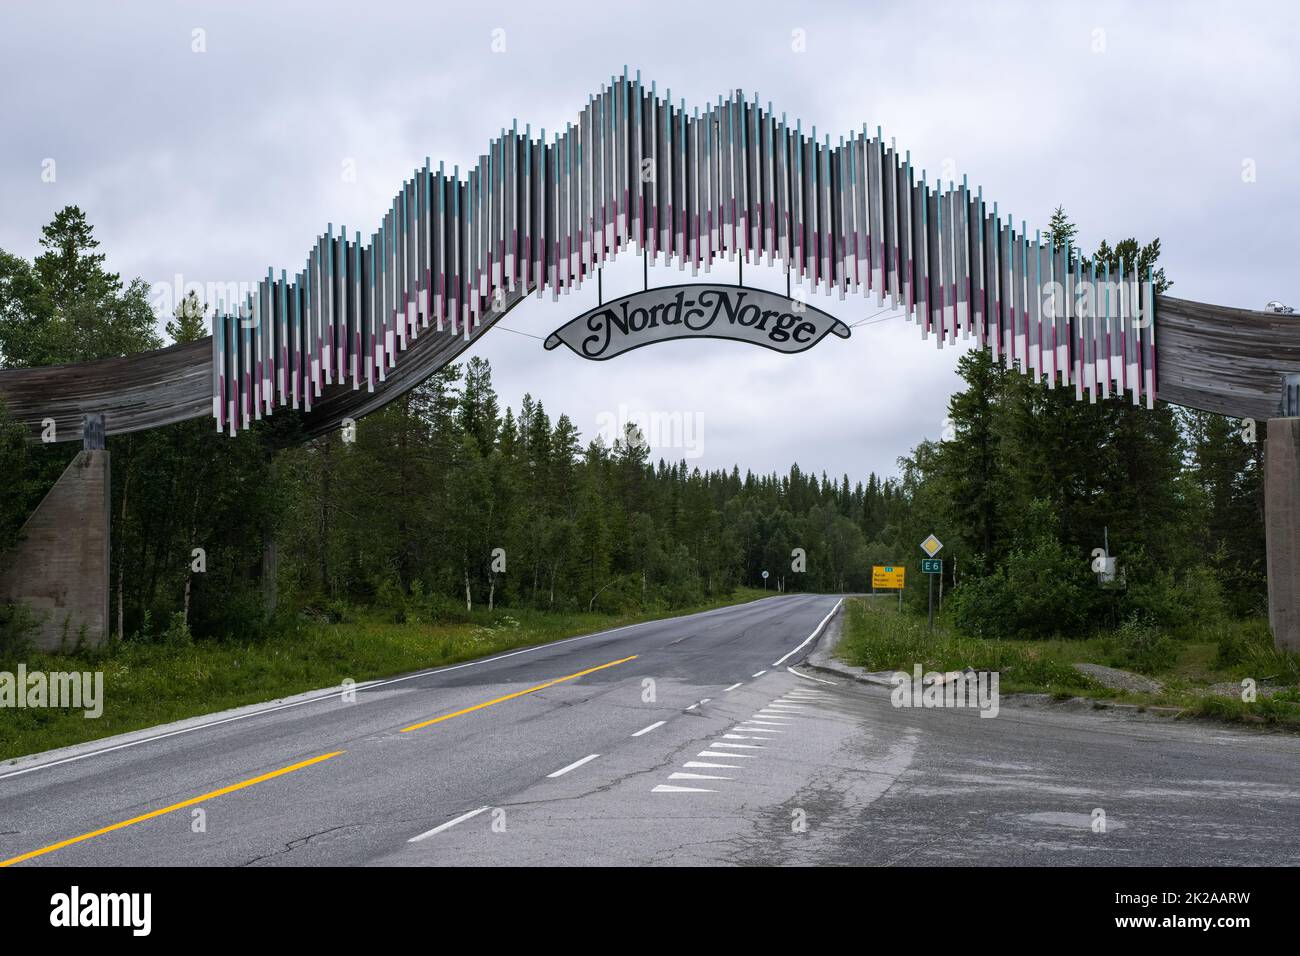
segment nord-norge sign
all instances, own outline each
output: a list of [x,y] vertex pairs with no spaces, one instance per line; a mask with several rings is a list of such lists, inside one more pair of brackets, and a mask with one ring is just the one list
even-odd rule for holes
[[547,337],[543,346],[550,351],[563,343],[581,357],[602,361],[642,346],[673,339],[692,338],[729,339],[757,344],[789,354],[808,350],[830,332],[846,340],[850,335],[849,327],[834,317],[795,299],[762,290],[730,285],[689,284],[651,289],[613,300],[570,321]]

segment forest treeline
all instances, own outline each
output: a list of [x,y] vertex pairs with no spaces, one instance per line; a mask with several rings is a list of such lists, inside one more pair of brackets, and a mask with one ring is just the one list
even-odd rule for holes
[[[932,531],[943,540],[945,609],[972,633],[994,636],[1083,635],[1134,616],[1169,628],[1226,615],[1255,615],[1263,609],[1262,435],[1233,420],[1159,405],[1153,412],[1120,401],[1076,402],[1073,388],[1051,390],[973,351],[959,361],[964,388],[952,397],[946,435],[900,459],[898,476],[830,476],[794,465],[784,474],[703,468],[651,457],[634,427],[610,445],[583,435],[568,416],[527,395],[516,408],[500,401],[484,358],[447,367],[404,396],[342,431],[303,442],[294,415],[283,411],[234,439],[217,435],[206,418],[112,439],[112,614],[116,633],[149,640],[244,638],[267,633],[273,623],[308,615],[334,619],[361,604],[399,619],[455,619],[473,606],[616,610],[682,607],[727,594],[739,584],[799,591],[865,591],[873,563],[908,565],[907,601],[925,604],[918,543]],[[0,361],[11,368],[120,355],[159,345],[145,285],[108,274],[84,214],[69,206],[42,232],[42,253],[32,262],[0,251]],[[0,546],[13,542],[25,518],[78,449],[75,444],[32,445],[0,411]],[[190,297],[166,326],[172,342],[203,337],[205,305]],[[1096,255],[1143,269],[1159,257],[1159,245],[1125,241]],[[1119,561],[1120,582],[1100,587],[1091,564],[1105,541]],[[1063,242],[1075,229],[1059,210],[1051,234]]]

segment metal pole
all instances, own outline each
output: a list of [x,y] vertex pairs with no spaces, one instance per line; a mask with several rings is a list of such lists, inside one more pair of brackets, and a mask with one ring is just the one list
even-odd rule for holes
[[926,574],[929,579],[929,596],[928,609],[929,629],[933,631],[934,607],[934,589],[933,584],[934,574]]

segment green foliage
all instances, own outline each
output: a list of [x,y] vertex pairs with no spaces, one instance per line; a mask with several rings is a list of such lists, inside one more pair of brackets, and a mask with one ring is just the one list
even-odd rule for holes
[[1001,691],[1034,690],[1063,694],[1074,693],[1094,686],[1091,681],[1065,661],[1038,653],[1023,642],[976,638],[939,623],[931,633],[925,617],[911,612],[899,613],[892,601],[855,599],[846,602],[843,637],[836,653],[846,662],[873,671],[903,671],[911,674],[917,664],[924,671],[950,672],[971,667],[978,671],[994,671],[1000,674]]
[[0,251],[0,364],[6,367],[26,367],[84,361],[127,354],[159,346],[147,284],[138,278],[124,285],[119,275],[105,271],[105,254],[96,251],[99,245],[83,212],[76,205],[63,208],[42,231],[41,254],[30,264],[14,255]]
[[19,661],[27,658],[31,652],[34,635],[38,622],[34,614],[24,606],[0,602],[0,664]]
[[[946,605],[960,629],[987,637],[1039,638],[1087,635],[1135,615],[1171,632],[1217,625],[1226,615],[1259,613],[1264,604],[1261,435],[1254,444],[1243,438],[1240,423],[1160,405],[1154,409],[1136,408],[1120,396],[1094,403],[1076,401],[1074,387],[1050,387],[1006,367],[981,350],[967,353],[957,365],[966,386],[949,401],[950,430],[944,442],[921,444],[902,462],[906,555],[930,531],[944,540]],[[1161,245],[1126,239],[1112,246],[1104,241],[1091,259],[1130,274],[1151,268],[1158,292],[1170,285],[1157,263]],[[1108,543],[1110,555],[1118,555],[1121,583],[1102,589],[1092,572],[1093,555]],[[1048,235],[1057,248],[1069,241],[1072,256],[1078,256],[1077,229],[1059,207],[1052,218]],[[910,606],[925,607],[925,588],[911,588]]]
[[165,327],[167,334],[175,344],[197,341],[208,334],[205,321],[206,312],[208,307],[206,303],[200,303],[197,294],[191,290],[175,307],[172,318],[168,320]]
[[[792,591],[866,591],[871,563],[907,565],[906,605],[923,610],[928,594],[916,544],[932,531],[945,541],[944,574],[936,583],[946,618],[966,633],[993,640],[1085,636],[1135,616],[1171,633],[1259,610],[1263,592],[1260,444],[1245,442],[1225,419],[1133,407],[1124,401],[1077,402],[1072,388],[1048,388],[974,350],[957,365],[966,386],[949,403],[951,429],[942,442],[923,442],[901,461],[899,478],[834,479],[793,466],[785,474],[703,469],[650,456],[634,429],[606,445],[526,394],[517,409],[497,397],[486,359],[448,367],[357,424],[354,442],[336,433],[303,442],[297,416],[285,409],[231,441],[200,420],[112,439],[113,630],[160,640],[155,622],[167,621],[167,640],[255,640],[310,620],[337,621],[362,606],[392,622],[461,623],[484,607],[615,614],[684,607],[723,598],[742,585]],[[142,287],[111,274],[81,210],[68,206],[45,228],[35,262],[0,252],[0,360],[18,366],[122,354],[157,344]],[[0,414],[0,466],[7,478],[0,508],[0,550],[76,451],[70,446],[28,446]],[[1143,270],[1158,265],[1159,243],[1128,240],[1098,248],[1097,261]],[[178,342],[201,338],[206,305],[191,295],[179,304],[166,330]],[[1120,559],[1123,586],[1102,590],[1089,565],[1106,536]],[[280,615],[266,613],[262,564],[275,545]],[[1077,228],[1059,208],[1048,230],[1053,242],[1077,248]],[[204,571],[190,567],[198,550],[207,557]]]
[[[614,617],[593,613],[559,613],[524,609],[492,613],[479,608],[462,624],[397,623],[367,619],[327,624],[286,617],[272,624],[268,640],[126,641],[101,651],[47,657],[40,662],[46,671],[102,669],[112,702],[99,719],[86,720],[80,711],[47,709],[6,710],[0,725],[0,760],[308,691],[337,686],[346,678],[359,682],[448,664],[653,618],[649,613]],[[741,590],[726,603],[755,599],[761,592]],[[689,612],[706,610],[719,603],[682,609]]]
[[1147,619],[1135,613],[1122,622],[1108,639],[1109,658],[1107,665],[1151,675],[1171,668],[1179,656],[1178,644]]

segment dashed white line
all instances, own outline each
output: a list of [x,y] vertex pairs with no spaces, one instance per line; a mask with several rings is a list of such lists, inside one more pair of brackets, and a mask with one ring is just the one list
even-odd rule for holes
[[761,676],[768,671],[764,669],[752,675],[751,674],[752,678],[757,678]]
[[578,760],[573,763],[547,775],[550,778],[557,778],[599,757],[601,754],[592,754]]
[[708,775],[683,772],[674,772],[669,775],[669,779],[714,780],[733,780],[734,778],[716,775]]
[[639,737],[664,725],[666,721],[660,720],[632,734],[631,737]]
[[699,761],[687,761],[682,766],[688,768],[707,769],[742,769],[741,765],[731,765]]
[[751,759],[756,755],[725,753],[727,752],[717,752],[708,750],[697,753],[698,757],[724,758],[731,759],[743,758],[747,759]]
[[434,828],[409,839],[409,843],[418,842],[444,831],[462,822],[490,809],[490,806],[484,806],[461,815]]
[[738,682],[726,688],[724,692],[729,692],[741,686],[742,686],[743,682]]
[[716,793],[717,791],[704,788],[688,787],[668,785],[661,784],[654,787],[651,792],[660,793]]
[[[88,759],[105,754],[154,742],[178,735],[192,733],[235,721],[246,720],[287,709],[340,698],[343,692],[336,689],[323,689],[319,695],[175,729],[155,735],[127,741],[114,745],[34,765],[0,775],[1,780],[72,762]],[[467,668],[480,666],[524,654],[530,654],[631,629],[673,622],[692,616],[699,618],[717,616],[734,610],[736,606],[729,606],[695,615],[679,615],[674,617],[636,623],[528,647],[489,657],[449,666],[424,670],[392,678],[357,684],[352,690],[359,692],[369,691],[389,685]]]
[[738,744],[715,741],[709,744],[710,747],[720,749],[765,749],[761,745],[745,744]]

